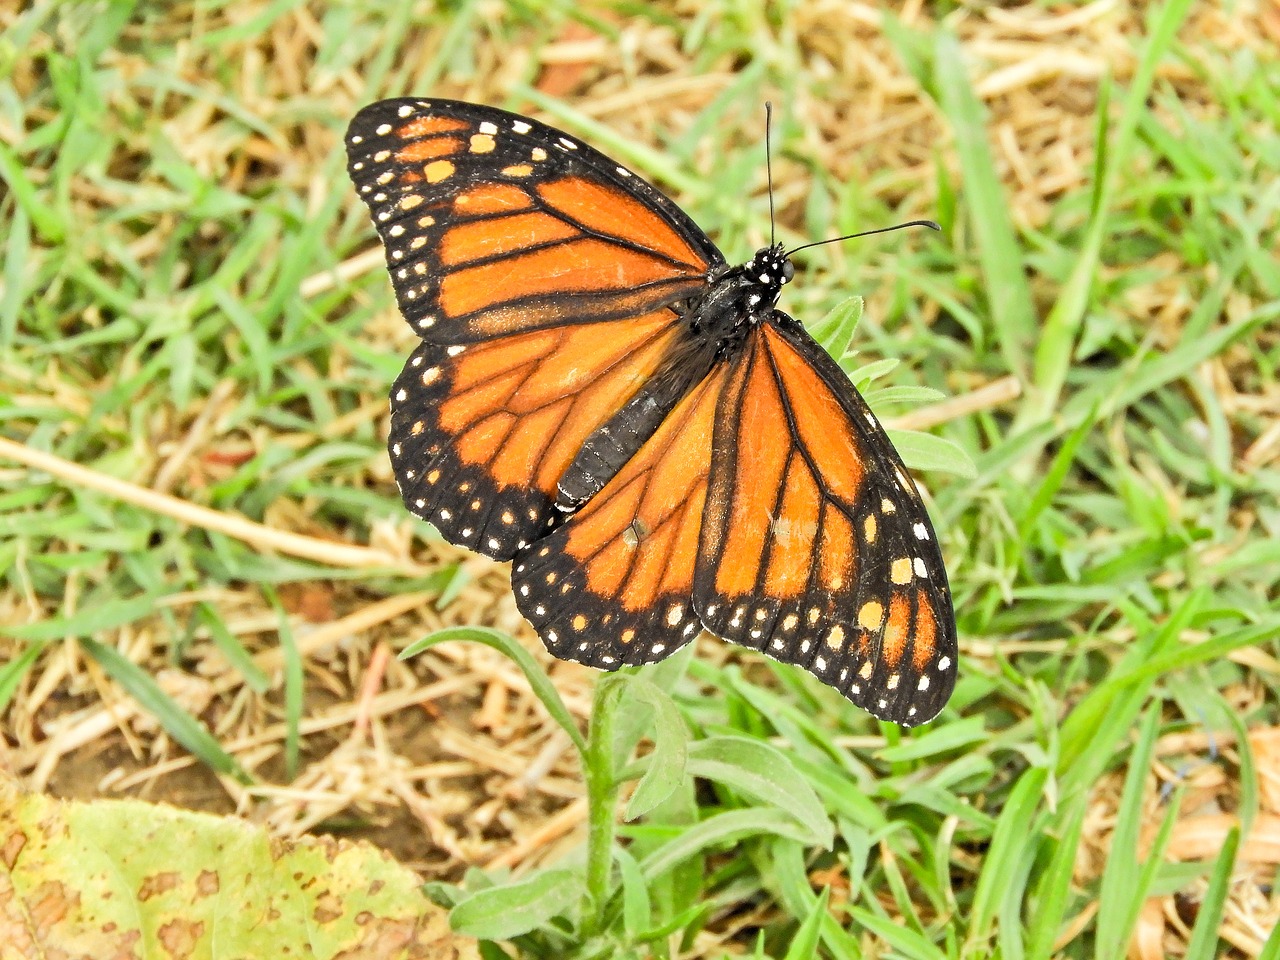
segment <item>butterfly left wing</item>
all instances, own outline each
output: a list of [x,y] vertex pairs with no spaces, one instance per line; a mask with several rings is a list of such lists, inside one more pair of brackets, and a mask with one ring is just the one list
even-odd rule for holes
[[710,473],[716,413],[729,379],[730,363],[716,362],[674,407],[651,436],[609,482],[558,529],[517,556],[511,576],[517,605],[555,656],[605,669],[660,660],[693,639],[702,628],[691,602],[700,531]]
[[723,257],[701,230],[655,187],[580,141],[534,120],[481,105],[445,100],[405,98],[374,103],[355,116],[347,133],[348,169],[381,237],[400,310],[422,340],[392,390],[389,448],[405,506],[434,524],[450,542],[505,560],[559,522],[558,485],[583,449],[607,452],[576,468],[574,489],[591,491],[602,479],[597,463],[618,461],[611,439],[591,447],[589,437],[612,424],[647,428],[655,415],[634,413],[665,402],[651,384],[691,348],[693,336],[672,305],[702,292]]
[[954,685],[957,650],[952,604],[940,550],[920,495],[886,434],[840,368],[793,319],[779,312],[751,332],[720,400],[694,592],[694,606],[708,631],[807,669],[877,717],[910,726],[930,720],[946,702]]
[[348,171],[381,237],[400,312],[422,339],[451,346],[558,326],[582,324],[643,315],[700,291],[710,270],[724,263],[723,254],[676,204],[640,177],[579,140],[535,120],[487,106],[451,100],[398,98],[367,105],[353,119],[347,132]]

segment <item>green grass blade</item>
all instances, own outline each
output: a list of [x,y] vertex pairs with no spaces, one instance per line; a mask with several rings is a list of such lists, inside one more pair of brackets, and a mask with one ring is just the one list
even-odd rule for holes
[[23,648],[20,654],[9,661],[0,668],[0,714],[4,711],[8,706],[23,677],[38,657],[45,644],[38,642],[33,642]]
[[808,916],[797,931],[783,960],[816,960],[818,944],[822,923],[827,914],[827,907],[830,889],[824,886]]
[[252,782],[252,778],[244,771],[236,759],[225,751],[217,740],[202,723],[181,707],[161,689],[151,677],[113,648],[101,644],[85,636],[78,642],[138,703],[141,708],[154,717],[170,736],[217,773],[230,776],[245,784]]
[[1022,774],[1010,793],[999,818],[978,878],[970,911],[970,921],[965,943],[966,954],[986,949],[992,936],[992,928],[1005,881],[1016,872],[1028,839],[1035,837],[1031,827],[1041,800],[1048,773],[1044,767],[1032,767]]
[[[1100,958],[1122,957],[1146,894],[1142,884],[1138,846],[1143,820],[1143,798],[1159,723],[1159,711],[1151,708],[1143,722],[1129,760],[1125,783],[1100,887],[1097,926],[1097,953]],[[1153,850],[1149,860],[1158,860],[1159,852]]]
[[1024,258],[1009,213],[1010,205],[998,177],[988,138],[986,110],[974,91],[959,41],[949,33],[938,29],[934,45],[934,74],[939,104],[950,125],[962,171],[964,189],[982,271],[991,327],[998,341],[1007,369],[1024,381],[1029,373],[1028,352],[1037,335],[1037,316],[1025,272]]
[[586,756],[586,742],[576,722],[545,673],[528,651],[509,635],[493,629],[473,627],[456,627],[438,631],[408,645],[399,655],[399,659],[406,659],[440,643],[458,641],[478,642],[497,650],[512,660],[525,676],[533,691],[552,717],[572,740],[580,755]]
[[295,778],[299,769],[301,736],[300,732],[304,691],[304,669],[288,616],[275,590],[268,586],[263,586],[264,594],[276,615],[283,662],[284,689],[285,749],[284,754],[286,777],[291,780]]
[[1184,956],[1185,960],[1210,960],[1218,955],[1219,930],[1230,889],[1231,876],[1240,840],[1240,830],[1234,827],[1228,831],[1210,876],[1208,886],[1201,901],[1198,914]]
[[1049,960],[1066,919],[1071,897],[1071,886],[1087,808],[1086,797],[1080,796],[1076,800],[1066,818],[1048,867],[1039,881],[1036,891],[1038,904],[1028,925],[1030,938],[1026,951],[1027,960]]
[[1075,354],[1074,348],[1090,297],[1098,267],[1112,201],[1116,171],[1126,169],[1139,120],[1149,112],[1150,93],[1156,70],[1190,8],[1191,0],[1171,0],[1154,14],[1154,24],[1143,49],[1138,68],[1128,89],[1113,143],[1106,143],[1109,84],[1104,84],[1098,107],[1099,116],[1093,191],[1084,242],[1076,250],[1073,270],[1045,323],[1035,360],[1036,403],[1026,408],[1033,420],[1047,419],[1058,405],[1061,391]]

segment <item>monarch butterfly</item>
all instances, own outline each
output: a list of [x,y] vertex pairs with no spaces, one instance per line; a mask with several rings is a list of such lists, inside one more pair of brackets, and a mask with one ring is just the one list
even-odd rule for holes
[[606,669],[661,660],[704,630],[806,669],[878,718],[913,727],[936,716],[954,686],[957,650],[952,603],[939,545],[919,493],[883,429],[836,362],[776,303],[794,268],[782,244],[767,246],[736,268],[677,205],[635,173],[560,130],[492,107],[448,100],[403,98],[376,102],[357,113],[346,135],[350,174],[382,240],[399,308],[421,341],[391,390],[390,454],[404,503],[453,543],[513,564],[512,582],[518,607],[555,656]]

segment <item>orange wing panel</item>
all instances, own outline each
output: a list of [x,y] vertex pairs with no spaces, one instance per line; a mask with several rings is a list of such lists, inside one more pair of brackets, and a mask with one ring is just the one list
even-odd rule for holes
[[706,269],[705,262],[665,220],[638,199],[616,188],[580,178],[565,178],[544,183],[538,186],[538,194],[559,211],[594,232],[616,237],[647,248],[686,265],[700,272]]
[[439,301],[444,311],[451,316],[467,315],[511,300],[551,294],[574,293],[596,293],[612,290],[625,290],[671,279],[671,269],[665,262],[647,254],[623,249],[605,240],[583,238],[566,241],[553,247],[531,250],[516,258],[459,269],[446,275],[440,285]]
[[702,532],[693,600],[707,630],[807,669],[877,715],[910,724],[928,718],[920,708],[939,708],[951,683],[954,639],[941,648],[934,596],[946,597],[945,581],[937,585],[930,577],[944,577],[923,509],[898,460],[841,371],[802,331],[765,323],[752,333],[740,359],[742,389],[724,393],[709,485],[707,519]]
[[412,511],[434,523],[451,542],[506,559],[547,531],[562,516],[554,507],[559,481],[590,434],[621,409],[679,346],[686,333],[669,310],[637,318],[548,329],[466,345],[421,344],[392,391],[391,451],[403,498]]
[[594,497],[560,528],[516,558],[513,579],[519,610],[533,623],[550,650],[557,656],[607,668],[659,659],[693,638],[701,627],[690,603],[700,527],[705,502],[717,405],[728,378],[728,367],[720,364],[676,405],[655,433]]

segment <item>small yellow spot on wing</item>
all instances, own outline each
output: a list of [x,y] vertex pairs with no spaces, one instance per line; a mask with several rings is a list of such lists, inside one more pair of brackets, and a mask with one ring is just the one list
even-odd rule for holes
[[901,585],[909,583],[912,578],[912,564],[909,558],[903,557],[894,561],[891,568],[891,579],[893,583]]
[[481,133],[473,135],[470,139],[470,143],[469,148],[472,153],[482,154],[492,152],[495,147],[495,141],[491,135]]
[[866,603],[859,609],[858,616],[859,624],[867,630],[875,630],[880,626],[884,615],[884,607],[880,602],[873,600]]
[[425,165],[422,172],[429,183],[439,183],[451,175],[455,170],[455,166],[451,161],[442,159],[433,161]]

